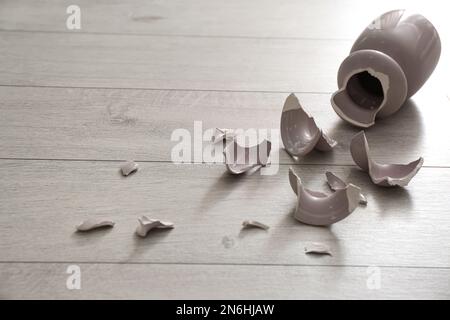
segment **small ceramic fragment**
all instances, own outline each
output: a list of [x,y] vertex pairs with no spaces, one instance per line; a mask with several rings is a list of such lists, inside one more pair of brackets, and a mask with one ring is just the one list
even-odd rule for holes
[[244,220],[242,224],[243,228],[258,228],[266,230],[270,229],[269,228],[269,226],[260,222],[252,220]]
[[289,181],[292,189],[297,196],[297,205],[294,217],[301,222],[309,225],[324,226],[333,224],[349,216],[355,209],[358,205],[360,197],[360,189],[352,184],[348,184],[345,188],[336,190],[333,194],[327,195],[321,192],[313,191],[305,188],[302,183],[300,178],[294,172],[291,167],[289,170]]
[[371,159],[369,147],[364,131],[362,131],[355,135],[352,139],[350,147],[351,154],[354,161],[362,170],[368,173],[374,184],[385,187],[402,186],[406,186],[422,167],[424,161],[422,157],[414,161],[407,164],[380,164]]
[[133,161],[127,161],[121,165],[121,171],[123,176],[127,176],[137,171],[139,166],[138,165],[138,164]]
[[332,256],[332,253],[330,248],[328,245],[321,243],[314,242],[309,244],[304,248],[305,252],[305,254],[315,254],[328,255]]
[[212,142],[214,143],[221,142],[225,141],[232,140],[236,135],[233,130],[234,129],[228,129],[216,128],[215,131],[214,135],[212,137]]
[[137,234],[142,237],[146,236],[150,230],[157,228],[158,229],[172,229],[174,228],[174,224],[172,222],[164,221],[153,219],[151,219],[145,216],[141,216],[143,217],[138,218],[139,224],[136,230],[136,234]]
[[[340,189],[344,189],[348,184],[331,172],[328,171],[326,172],[327,182],[331,190],[335,191]],[[362,194],[361,190],[362,189],[357,186],[360,190],[360,196],[359,203],[365,205],[367,204],[367,200],[365,196]]]
[[283,107],[281,119],[281,137],[286,150],[291,156],[303,156],[311,152],[315,148],[321,151],[329,151],[338,144],[337,142],[326,135],[322,130],[318,128],[313,118],[308,115],[303,109],[294,93],[292,93],[287,98]]
[[271,150],[271,142],[267,140],[262,141],[260,144],[250,147],[244,147],[239,145],[235,139],[224,149],[225,163],[228,171],[233,174],[241,174],[257,166],[266,166],[268,163]]
[[76,227],[77,231],[88,231],[100,228],[107,227],[114,227],[115,223],[111,220],[96,218],[92,218],[85,220],[78,225]]

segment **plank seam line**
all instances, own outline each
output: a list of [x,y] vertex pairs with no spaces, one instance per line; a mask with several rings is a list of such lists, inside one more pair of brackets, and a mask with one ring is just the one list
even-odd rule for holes
[[53,30],[37,30],[15,29],[0,29],[0,32],[11,33],[34,33],[76,35],[94,35],[117,36],[128,36],[151,37],[161,37],[200,38],[223,39],[236,39],[269,40],[283,40],[306,41],[325,41],[348,42],[353,40],[349,38],[323,38],[301,37],[297,37],[283,36],[279,37],[273,36],[249,36],[227,35],[212,35],[190,34],[175,34],[153,33],[133,33],[107,32],[89,31],[91,32],[69,30],[71,31]]
[[[59,158],[31,158],[9,157],[0,157],[0,161],[9,161],[13,160],[16,161],[46,161],[75,162],[124,162],[130,159],[81,159]],[[357,167],[353,164],[345,164],[323,163],[278,163],[278,165],[283,166],[328,166],[351,167]],[[134,159],[135,162],[144,163],[148,163],[175,164],[171,161],[167,160],[144,160]],[[216,165],[220,166],[225,164],[223,163],[216,163],[196,162],[187,163],[177,164],[175,165]],[[450,166],[425,166],[425,165],[421,168],[434,169],[450,169]]]
[[450,267],[428,266],[407,266],[385,265],[370,264],[366,265],[357,264],[351,265],[345,265],[339,264],[335,265],[323,264],[281,264],[259,263],[224,263],[180,262],[124,262],[94,261],[18,261],[12,260],[10,261],[0,261],[0,264],[88,264],[111,265],[179,265],[202,266],[250,266],[273,267],[314,267],[337,268],[366,268],[372,266],[376,266],[380,268],[393,269],[397,268],[400,269],[431,269],[450,270]]
[[0,84],[0,87],[6,87],[29,88],[42,88],[65,89],[78,89],[101,90],[131,90],[154,91],[170,91],[193,92],[216,92],[239,93],[279,93],[288,94],[292,93],[303,94],[309,94],[326,95],[331,94],[334,92],[320,91],[294,91],[258,90],[240,90],[218,89],[196,89],[174,88],[160,88],[138,87],[112,87],[90,86],[69,86],[47,85],[32,85],[10,84]]

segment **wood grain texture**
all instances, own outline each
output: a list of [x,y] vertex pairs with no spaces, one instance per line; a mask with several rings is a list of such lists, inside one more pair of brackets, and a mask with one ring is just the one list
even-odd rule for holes
[[[190,132],[192,145],[194,140],[194,121],[202,121],[203,130],[219,127],[226,128],[237,128],[278,129],[282,106],[287,94],[278,93],[138,90],[120,90],[0,87],[0,158],[81,159],[171,161],[171,151],[181,140],[171,141],[171,136],[175,129],[183,128]],[[387,162],[407,163],[421,156],[425,157],[425,166],[447,166],[450,162],[450,140],[441,138],[450,114],[450,102],[444,94],[433,95],[431,90],[425,89],[394,116],[377,122],[376,126],[366,131],[373,155],[378,161]],[[301,94],[297,96],[306,110],[314,116],[319,126],[339,142],[338,146],[330,153],[313,152],[309,155],[298,159],[298,163],[353,165],[349,150],[349,142],[359,129],[346,124],[334,113],[329,102],[329,94]],[[284,151],[274,148],[273,162],[290,163],[294,162]],[[211,146],[206,140],[203,145],[205,150]]]
[[[448,25],[445,2],[439,1],[383,0],[368,2],[349,0],[341,0],[338,5],[334,0],[308,1],[286,0],[281,1],[261,0],[230,0],[225,2],[216,0],[192,0],[188,2],[180,0],[164,1],[130,0],[125,2],[118,0],[103,0],[97,1],[79,0],[75,3],[81,7],[81,30],[76,32],[97,33],[145,34],[229,37],[279,37],[329,39],[354,39],[378,14],[395,9],[406,8],[425,14],[443,33]],[[7,30],[55,31],[66,32],[66,8],[74,3],[69,0],[34,0],[32,8],[28,0],[3,0],[0,15],[0,29]]]
[[[281,166],[278,175],[263,176],[258,173],[242,177],[230,176],[222,165],[175,165],[164,163],[141,163],[141,168],[135,175],[124,178],[118,173],[120,162],[50,161],[4,161],[0,162],[1,189],[0,214],[0,249],[2,262],[45,261],[196,263],[214,263],[261,264],[414,266],[419,267],[450,267],[450,220],[449,207],[450,169],[434,168],[422,169],[406,189],[387,189],[374,186],[365,174],[352,167],[297,166],[299,173],[309,188],[326,191],[324,171],[328,170],[362,187],[368,198],[369,206],[359,208],[348,218],[328,228],[314,227],[301,224],[292,217],[296,199],[289,185],[287,176],[288,166]],[[144,239],[134,236],[139,215],[175,222],[175,229],[168,231],[158,231]],[[91,216],[109,218],[117,222],[115,228],[87,234],[74,233],[76,224]],[[333,257],[314,257],[303,254],[304,245],[312,241],[324,242],[329,245],[334,253]],[[271,227],[268,232],[257,230],[241,230],[241,222],[248,219],[261,221]]]
[[352,43],[345,41],[269,39],[265,40],[258,39],[163,37],[124,35],[106,35],[71,33],[67,34],[8,32],[1,32],[0,57],[2,61],[2,71],[0,75],[0,85],[48,85],[74,87],[154,88],[159,89],[197,89],[279,91],[299,91],[330,92],[335,89],[335,76],[341,60],[345,57]]
[[[0,298],[154,298],[217,299],[318,298],[449,298],[450,242],[450,142],[445,138],[450,109],[449,75],[450,59],[445,44],[450,41],[448,15],[443,2],[401,1],[364,2],[353,0],[335,1],[253,0],[208,1],[81,0],[82,30],[70,31],[65,28],[66,7],[74,3],[67,0],[2,0],[0,14],[0,206]],[[440,63],[425,87],[397,114],[366,131],[374,158],[383,162],[407,162],[424,155],[425,165],[407,188],[385,189],[374,186],[366,175],[355,168],[348,152],[350,139],[358,130],[343,123],[332,110],[328,99],[336,87],[336,72],[354,39],[373,18],[386,10],[408,7],[425,14],[438,29],[444,46]],[[170,161],[172,131],[181,127],[192,132],[194,120],[201,120],[204,128],[279,128],[280,111],[285,98],[292,90],[324,130],[341,143],[331,154],[313,153],[299,160],[295,168],[310,189],[326,190],[324,171],[329,170],[362,187],[369,200],[367,207],[360,207],[347,219],[329,228],[310,227],[294,220],[295,197],[287,180],[288,165],[282,165],[277,175],[230,177],[222,164],[173,165]],[[145,239],[133,235],[140,214],[175,222],[175,230],[155,232]],[[84,234],[74,233],[77,222],[92,216],[110,218],[117,222],[115,228]],[[82,267],[82,291],[66,290],[67,265],[76,263]],[[334,256],[305,256],[303,247],[311,241],[328,243]],[[368,265],[381,267],[381,290],[367,290]],[[126,179],[119,174],[120,160],[140,160],[140,171]],[[241,222],[247,219],[258,220],[271,226],[270,230],[241,230]],[[280,163],[289,164],[293,161],[281,150]]]
[[80,299],[267,299],[270,291],[270,299],[384,299],[388,297],[395,299],[449,299],[449,269],[391,268],[379,268],[380,289],[368,289],[367,282],[369,277],[374,271],[365,267],[355,267],[263,266],[184,265],[112,264],[79,264],[81,275],[81,290],[68,290],[65,285],[69,275],[65,273],[69,264],[25,264],[16,263],[12,264],[0,264],[0,299]]

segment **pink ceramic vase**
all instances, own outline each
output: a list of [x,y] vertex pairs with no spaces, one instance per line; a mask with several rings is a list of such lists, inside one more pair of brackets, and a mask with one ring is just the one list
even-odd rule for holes
[[333,94],[331,101],[333,108],[341,118],[354,125],[361,127],[370,127],[375,123],[375,119],[389,116],[401,108],[405,101],[419,90],[429,77],[437,65],[441,50],[441,43],[437,32],[433,25],[422,15],[415,14],[411,15],[402,10],[394,10],[382,15],[366,28],[355,42],[348,57],[342,62],[338,72],[338,84],[339,90]]

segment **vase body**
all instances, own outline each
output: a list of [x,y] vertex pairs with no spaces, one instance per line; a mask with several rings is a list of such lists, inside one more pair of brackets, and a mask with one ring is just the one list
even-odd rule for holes
[[417,14],[409,14],[404,10],[395,10],[386,13],[379,17],[365,29],[355,42],[348,57],[342,62],[338,72],[338,91],[334,93],[331,99],[332,106],[339,116],[350,123],[360,127],[370,127],[375,123],[375,119],[389,116],[401,108],[405,101],[419,90],[433,72],[439,60],[441,49],[441,45],[438,33],[432,24],[424,16]]

